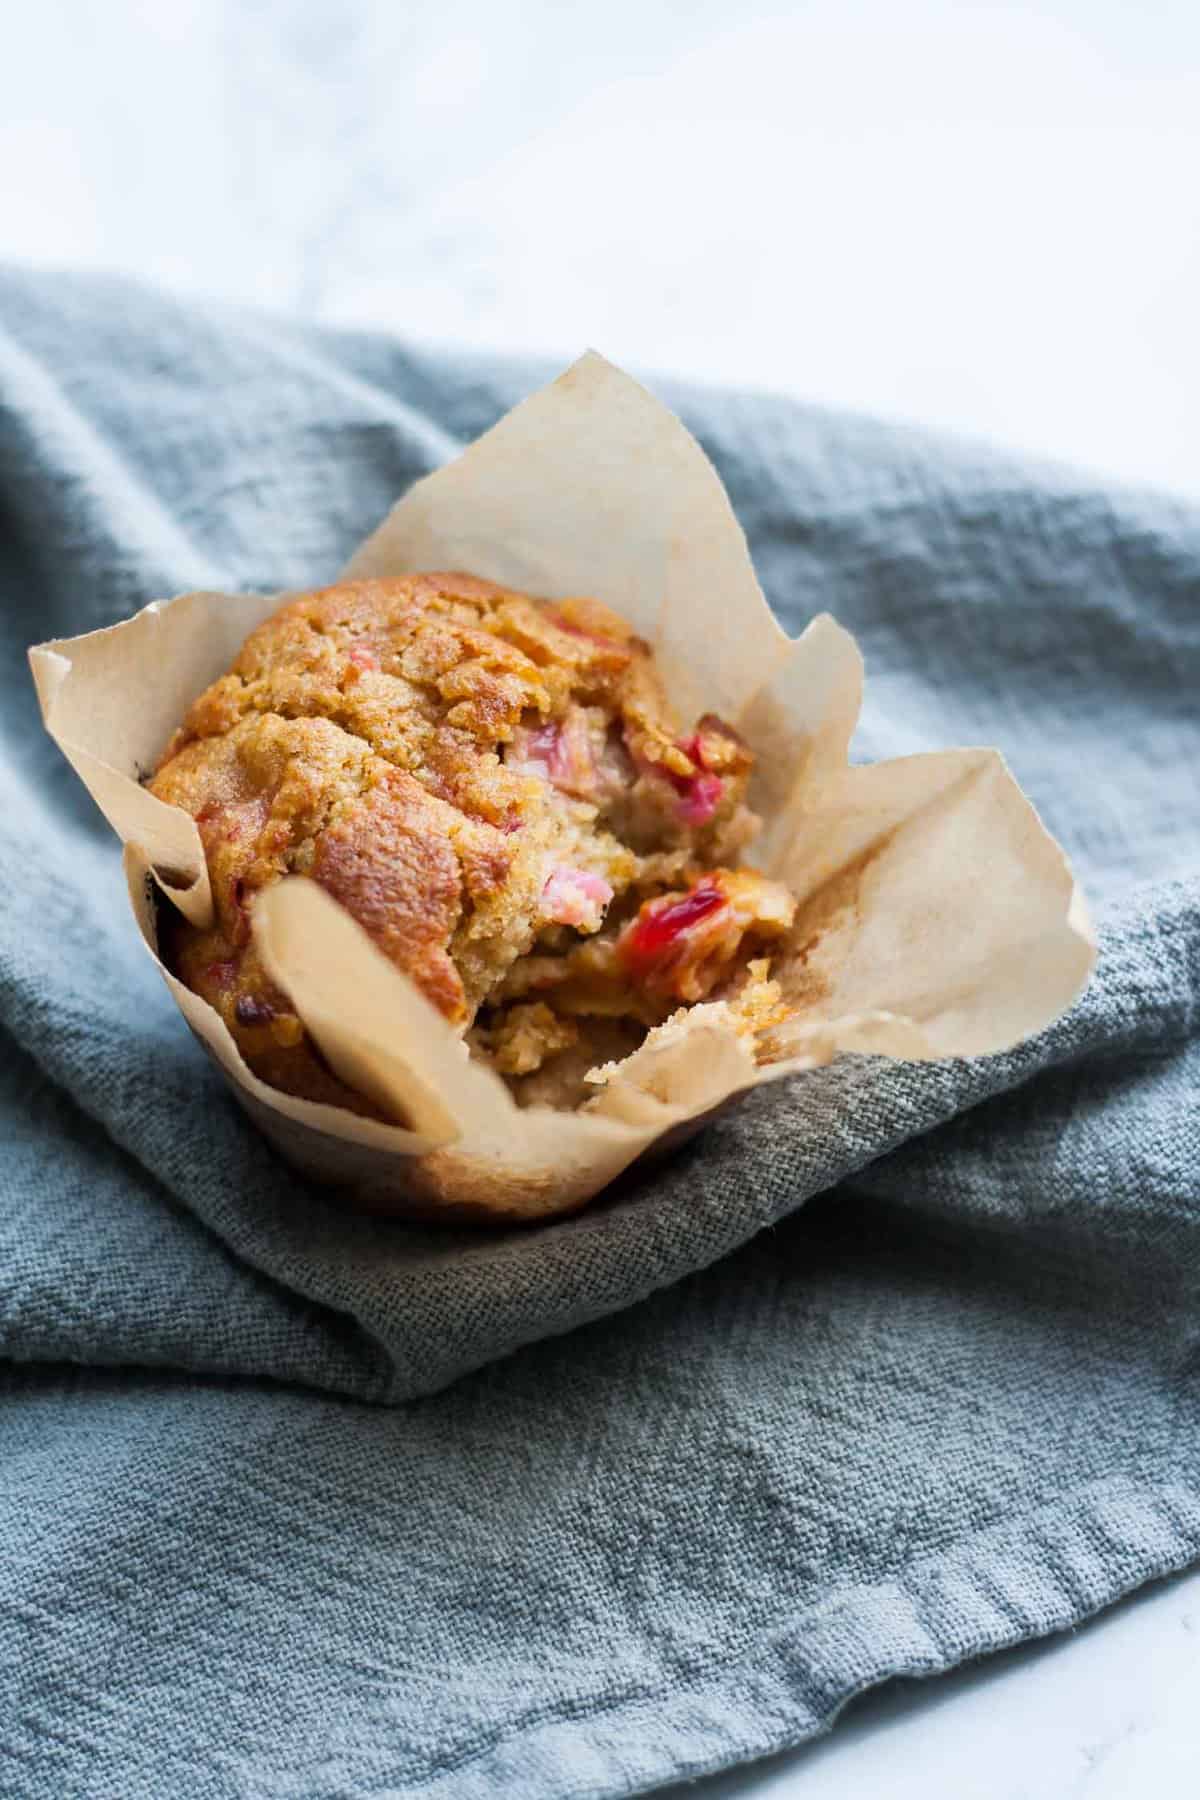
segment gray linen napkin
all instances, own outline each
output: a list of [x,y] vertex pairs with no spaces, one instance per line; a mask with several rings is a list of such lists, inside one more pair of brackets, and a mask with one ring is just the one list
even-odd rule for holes
[[664,1167],[563,1224],[487,1238],[348,1218],[280,1165],[229,1102],[135,941],[111,835],[40,728],[21,652],[28,642],[92,628],[186,586],[283,588],[327,578],[408,481],[445,459],[547,373],[175,302],[122,282],[4,271],[0,287],[0,1185],[0,1791],[29,1795],[614,1796],[801,1741],[861,1687],[1065,1626],[1200,1551],[1200,1143],[1195,1110],[1200,828],[1196,770],[1200,643],[1200,508],[768,398],[663,390],[716,460],[749,535],[768,595],[790,629],[828,608],[860,636],[869,694],[855,753],[868,758],[964,742],[998,743],[1079,868],[1103,927],[1100,974],[1069,1018],[1010,1057],[918,1068],[848,1061],[751,1098]]

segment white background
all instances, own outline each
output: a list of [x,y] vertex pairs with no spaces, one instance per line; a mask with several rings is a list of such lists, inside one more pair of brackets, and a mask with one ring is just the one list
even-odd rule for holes
[[[0,150],[0,256],[134,271],[175,287],[448,341],[575,354],[588,343],[639,367],[780,388],[833,404],[923,421],[1079,462],[1111,475],[1200,493],[1200,0],[1064,0],[1044,6],[885,0],[824,0],[781,6],[711,0],[443,0],[439,5],[266,0],[37,0],[4,11]],[[1044,1800],[1194,1799],[1200,1790],[1200,1574],[1142,1597],[1071,1638],[861,1706],[826,1743],[702,1791],[812,1800]]]
[[771,7],[760,0],[440,0],[306,0],[36,0],[4,14],[0,254],[135,269],[177,286],[450,340],[575,354],[588,343],[640,367],[784,388],[839,405],[914,418],[1077,461],[1116,475],[1200,492],[1200,3],[1196,0],[1056,0],[1045,6],[948,0],[822,0]]

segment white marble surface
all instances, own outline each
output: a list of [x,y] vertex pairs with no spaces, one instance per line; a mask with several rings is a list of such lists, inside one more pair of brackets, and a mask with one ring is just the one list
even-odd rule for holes
[[[608,0],[602,9],[538,0],[511,5],[269,0],[41,0],[5,17],[0,256],[131,270],[178,287],[445,339],[573,354],[588,342],[645,367],[778,386],[834,404],[909,417],[1079,461],[1111,474],[1200,491],[1200,9],[1193,0],[1071,0],[986,6],[967,0],[743,0]],[[698,1795],[910,1800],[1194,1800],[1200,1793],[1200,1573],[1131,1601],[1066,1639],[994,1659],[979,1669],[863,1699],[823,1744],[690,1790]]]
[[0,159],[10,173],[0,206],[0,254],[136,268],[175,285],[453,339],[574,353],[589,343],[646,367],[781,386],[831,403],[915,418],[1070,458],[1122,476],[1200,490],[1200,181],[1200,9],[1193,0],[1004,0],[742,0],[611,0],[592,10],[554,0],[424,0],[169,0],[40,0],[5,17]]
[[664,1791],[664,1800],[885,1800],[1195,1800],[1200,1791],[1200,1577],[1200,1570],[1143,1591],[1075,1631],[930,1681],[893,1683],[849,1707],[831,1735],[804,1749],[704,1781]]

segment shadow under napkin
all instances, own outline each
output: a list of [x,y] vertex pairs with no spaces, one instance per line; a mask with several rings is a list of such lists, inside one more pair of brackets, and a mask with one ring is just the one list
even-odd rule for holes
[[279,587],[328,577],[401,489],[510,406],[534,373],[174,303],[121,282],[0,274],[0,799],[0,1344],[11,1363],[4,1407],[0,1678],[10,1785],[23,1794],[615,1794],[799,1741],[862,1685],[1065,1625],[1200,1550],[1196,1304],[1200,1282],[1200,1146],[1196,1137],[1197,831],[1187,792],[1196,757],[1200,511],[780,400],[668,392],[723,472],[772,600],[791,628],[828,606],[860,636],[869,664],[860,755],[997,741],[1101,905],[1100,975],[1068,1019],[1008,1058],[914,1069],[849,1061],[750,1099],[669,1164],[575,1220],[498,1238],[426,1233],[344,1217],[277,1163],[228,1100],[143,957],[124,906],[115,844],[40,729],[20,654],[29,641],[107,623],[155,596],[194,585]]

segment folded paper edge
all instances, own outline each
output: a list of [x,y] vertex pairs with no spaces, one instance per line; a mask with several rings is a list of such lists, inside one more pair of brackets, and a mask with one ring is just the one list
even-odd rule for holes
[[[672,421],[689,481],[699,478],[702,501],[717,500],[721,509],[721,532],[732,522],[733,589],[754,595],[766,623],[761,625],[762,652],[755,652],[759,677],[747,688],[743,711],[775,688],[786,688],[789,669],[793,680],[824,639],[841,661],[842,677],[829,687],[831,711],[815,719],[789,770],[789,796],[813,783],[837,787],[835,769],[840,758],[842,766],[861,697],[862,657],[852,637],[826,614],[818,615],[799,638],[790,641],[770,612],[755,576],[744,534],[718,475],[700,446],[648,391],[591,351],[551,384],[521,403],[450,465],[413,485],[351,559],[342,580],[380,571],[364,567],[392,524],[408,507],[424,505],[439,482],[458,471],[526,409],[547,403],[547,396],[595,383],[615,398],[616,413],[626,403],[638,410],[642,424],[656,416]],[[101,641],[128,644],[147,618],[164,621],[180,604],[220,601],[222,630],[228,631],[237,607],[245,605],[253,620],[237,619],[242,634],[287,596],[221,595],[199,593],[153,602],[130,619],[75,638],[55,640],[32,648],[30,661],[44,723],[126,844],[127,869],[137,866],[143,887],[148,876],[192,917],[198,908],[211,915],[207,868],[193,819],[180,809],[166,806],[140,788],[134,776],[121,771],[61,730],[58,704],[77,669],[79,647]],[[303,1131],[317,1134],[326,1142],[364,1147],[391,1163],[404,1165],[441,1205],[453,1205],[459,1199],[488,1211],[488,1181],[493,1197],[502,1180],[494,1142],[483,1156],[468,1154],[463,1143],[472,1122],[446,1108],[444,1095],[428,1088],[417,1109],[423,1125],[435,1128],[418,1135],[357,1117],[336,1108],[314,1106],[267,1087],[251,1075],[218,1015],[176,981],[158,960],[131,885],[130,895],[146,945],[193,1030],[200,1036],[243,1102],[260,1114],[265,1110]],[[630,1149],[628,1133],[645,1134],[648,1145],[661,1132],[672,1138],[696,1116],[707,1117],[737,1093],[833,1055],[838,1048],[868,1048],[872,1032],[890,1033],[894,1047],[886,1052],[916,1058],[956,1053],[931,1047],[914,1021],[883,1011],[808,1022],[796,1038],[800,1053],[785,1064],[745,1071],[749,1078],[723,1096],[704,1095],[698,1115],[679,1107],[654,1119],[654,1108],[663,1104],[644,1091],[633,1110],[643,1118],[639,1125],[604,1116],[603,1098],[585,1113],[549,1114],[556,1120],[590,1120],[583,1132],[614,1131],[623,1137],[622,1154]],[[186,885],[172,885],[170,875],[181,871],[165,866],[116,821],[97,788],[106,793],[109,781],[138,790],[144,816],[152,805],[187,822],[179,830],[193,839],[192,880]],[[1074,885],[1062,924],[1074,946],[1070,977],[1076,993],[1084,986],[1094,958],[1094,940],[1081,892]],[[505,1193],[519,1215],[526,1216],[563,1210],[547,1188],[533,1194]],[[199,1007],[209,1014],[229,1041],[218,1048],[199,1030],[192,1015]],[[503,1096],[501,1107],[505,1118],[529,1122],[532,1114],[520,1111],[506,1088],[492,1075]],[[620,1170],[598,1175],[591,1188],[568,1195],[566,1204],[580,1204]],[[1061,849],[1037,819],[1041,833],[1058,854],[1069,879],[1069,865]],[[1036,820],[1036,813],[1006,768],[1005,775]],[[1044,1024],[1064,1009],[1060,1001],[1047,1011]],[[792,803],[789,798],[780,809],[786,818]],[[1031,1033],[1024,1030],[1013,1041],[1018,1042]],[[385,963],[397,980],[406,979]],[[326,1017],[321,1028],[328,1034],[330,1023]],[[688,549],[676,529],[676,541]],[[690,571],[685,553],[681,566]],[[1009,1046],[996,1044],[988,1052]]]

